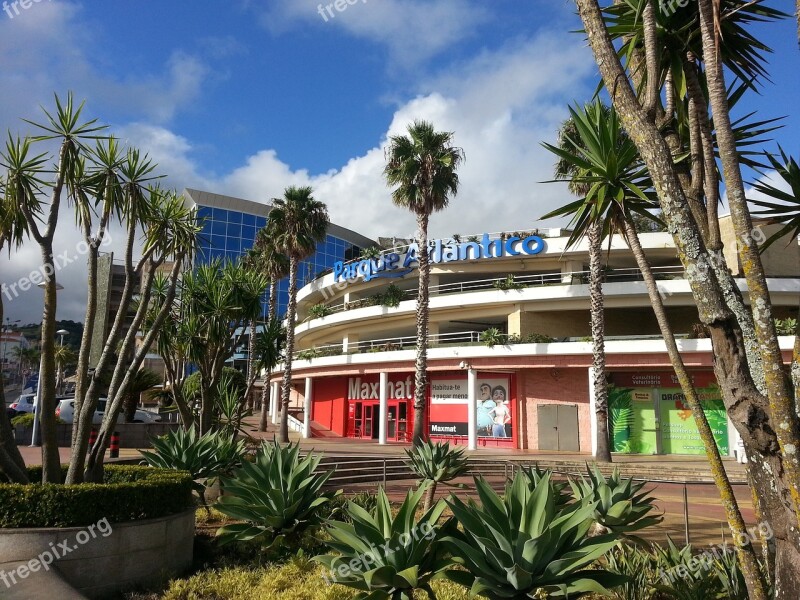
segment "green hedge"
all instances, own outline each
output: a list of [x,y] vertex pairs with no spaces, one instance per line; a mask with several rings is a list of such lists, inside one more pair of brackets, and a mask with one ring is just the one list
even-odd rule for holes
[[[61,485],[36,483],[27,485],[4,483],[0,484],[0,528],[49,527],[81,527],[91,525],[105,518],[111,523],[117,523],[161,517],[182,512],[194,505],[190,474],[180,471],[166,470],[143,466],[119,465],[105,465],[104,484]],[[37,466],[27,469],[32,481],[41,480],[42,467]]]

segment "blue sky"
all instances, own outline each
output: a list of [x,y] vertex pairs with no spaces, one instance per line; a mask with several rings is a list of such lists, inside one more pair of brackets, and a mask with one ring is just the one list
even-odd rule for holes
[[[564,0],[360,0],[323,20],[316,0],[207,0],[146,2],[42,0],[12,18],[0,11],[0,127],[26,133],[18,117],[36,118],[39,104],[51,105],[52,92],[71,90],[88,101],[87,112],[107,123],[125,141],[153,154],[174,188],[192,187],[264,201],[279,195],[287,184],[310,184],[329,206],[333,221],[368,235],[409,235],[413,229],[413,217],[392,206],[381,176],[385,140],[415,118],[431,119],[440,129],[452,130],[468,158],[462,170],[462,191],[450,210],[432,219],[433,234],[474,233],[535,225],[536,218],[567,200],[563,186],[538,184],[551,176],[552,159],[539,143],[550,140],[570,101],[588,99],[596,84],[596,67],[581,35],[569,32],[580,27],[572,2]],[[772,79],[761,97],[753,96],[741,111],[757,109],[762,117],[779,116],[800,105],[797,38],[792,20],[761,29],[774,48]],[[37,266],[36,250],[30,245],[1,267],[10,279]],[[799,154],[800,114],[796,109],[777,138],[792,154]],[[64,294],[64,318],[83,318],[81,293]],[[38,297],[30,303],[9,303],[7,310],[16,318],[36,318]],[[77,240],[69,216],[62,221],[59,244],[72,248]],[[789,0],[775,0],[771,5],[791,7]]]

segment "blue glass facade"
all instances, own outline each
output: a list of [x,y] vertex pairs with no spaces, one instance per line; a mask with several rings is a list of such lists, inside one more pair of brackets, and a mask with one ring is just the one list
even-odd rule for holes
[[[205,220],[199,243],[196,264],[203,264],[215,259],[236,260],[253,247],[257,232],[266,225],[266,217],[254,215],[238,211],[206,206],[198,206],[198,217]],[[360,253],[360,248],[348,241],[329,234],[317,247],[316,253],[302,262],[298,271],[298,289],[311,281],[320,273],[333,267],[334,261],[349,260]],[[278,313],[283,314],[287,307],[289,282],[287,277],[280,282],[278,288]],[[265,293],[264,310],[266,315],[268,297]]]

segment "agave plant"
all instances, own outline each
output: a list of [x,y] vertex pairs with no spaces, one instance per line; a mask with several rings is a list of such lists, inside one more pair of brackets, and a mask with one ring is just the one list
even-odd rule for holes
[[416,447],[405,451],[408,457],[406,463],[420,478],[422,483],[428,482],[427,492],[425,496],[423,510],[428,512],[433,502],[438,484],[450,485],[451,481],[467,473],[468,469],[468,461],[463,448],[451,448],[448,442],[439,442],[433,443],[429,440]]
[[216,532],[221,544],[237,541],[246,541],[264,538],[268,540],[267,547],[281,543],[286,535],[299,535],[320,524],[322,520],[320,508],[342,492],[323,492],[322,488],[334,471],[319,472],[317,469],[322,456],[311,453],[301,459],[299,444],[283,446],[274,441],[262,445],[252,463],[246,462],[230,476],[222,479],[226,494],[216,502],[216,508],[228,516],[244,522],[224,526]]
[[198,495],[202,505],[208,509],[205,497],[206,486],[209,481],[230,472],[241,463],[245,452],[245,441],[234,441],[218,432],[209,432],[201,436],[192,428],[188,430],[178,429],[151,440],[153,451],[140,451],[146,463],[154,467],[187,471],[191,474],[193,481],[193,489]]
[[432,508],[425,511],[419,520],[415,519],[417,509],[427,486],[423,485],[417,491],[409,492],[394,518],[390,504],[383,488],[379,489],[376,509],[370,513],[351,501],[348,505],[348,513],[351,523],[331,521],[326,528],[331,538],[326,544],[339,554],[320,555],[314,558],[329,570],[328,581],[359,590],[355,600],[412,600],[417,589],[426,591],[429,597],[436,598],[430,587],[431,580],[443,576],[444,570],[453,565],[440,541],[444,536],[456,531],[455,522],[450,518],[440,526],[438,522],[446,506],[441,500]]
[[609,478],[605,478],[596,465],[592,467],[587,466],[588,478],[582,477],[578,480],[570,482],[576,500],[592,502],[594,509],[594,517],[600,530],[613,532],[617,534],[628,534],[659,523],[664,519],[660,516],[648,516],[654,509],[654,499],[648,495],[649,491],[639,493],[647,482],[634,483],[632,478],[622,478],[617,467]]
[[456,496],[446,501],[463,528],[443,540],[456,560],[464,565],[467,570],[447,570],[446,577],[471,589],[471,594],[492,598],[563,597],[575,598],[590,592],[608,594],[608,588],[624,583],[627,578],[607,571],[586,568],[617,544],[614,535],[586,536],[594,521],[595,502],[574,503],[559,510],[555,490],[549,480],[551,475],[545,474],[533,490],[524,474],[518,472],[513,480],[506,483],[504,496],[500,497],[483,479],[476,478],[475,482],[481,505],[471,500],[466,504]]
[[537,464],[532,466],[522,467],[521,474],[527,481],[529,487],[532,491],[541,484],[550,485],[553,489],[555,496],[556,507],[559,509],[568,505],[573,499],[567,489],[569,486],[569,481],[556,481],[552,478],[553,474],[551,470],[544,470],[539,468]]

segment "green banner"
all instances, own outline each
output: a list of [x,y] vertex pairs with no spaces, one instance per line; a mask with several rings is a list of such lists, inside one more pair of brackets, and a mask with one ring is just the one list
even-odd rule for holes
[[[680,388],[659,389],[661,404],[662,449],[665,454],[691,454],[700,455],[705,454],[704,446],[691,411],[685,402],[685,398]],[[720,452],[724,457],[729,451],[727,416],[718,386],[711,387],[697,389],[703,409]]]

